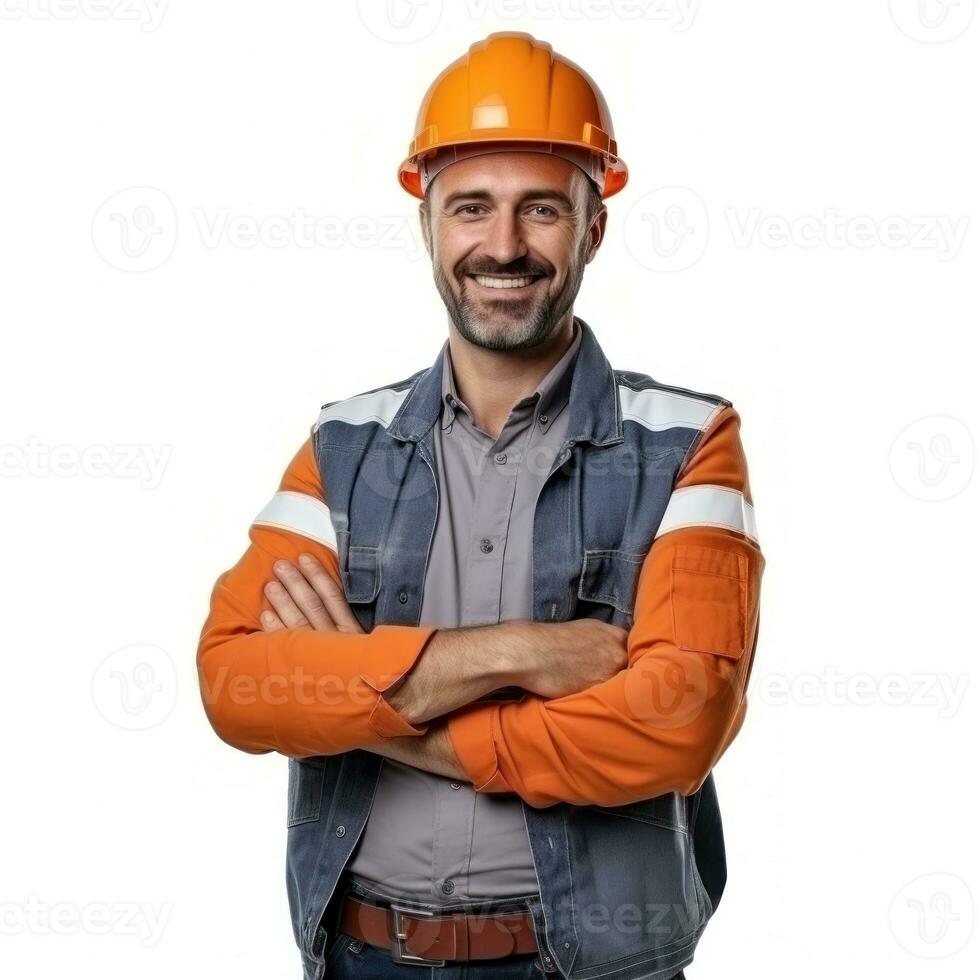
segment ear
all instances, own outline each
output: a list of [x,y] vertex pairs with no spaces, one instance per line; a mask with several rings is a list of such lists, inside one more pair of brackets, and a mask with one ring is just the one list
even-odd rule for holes
[[608,215],[608,208],[603,204],[597,212],[587,233],[589,242],[586,258],[587,264],[593,260],[604,238],[605,234]]
[[427,217],[427,210],[425,204],[419,204],[419,219],[422,236],[426,251],[431,261],[432,255],[431,231],[430,222]]

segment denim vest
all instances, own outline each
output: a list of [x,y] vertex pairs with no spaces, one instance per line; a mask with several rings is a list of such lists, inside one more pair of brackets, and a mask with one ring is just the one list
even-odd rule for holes
[[[617,807],[560,804],[540,809],[524,803],[524,817],[541,896],[531,908],[537,930],[560,973],[570,980],[631,980],[675,973],[690,962],[697,942],[720,899],[727,879],[722,824],[711,776],[697,793],[686,798],[676,793]],[[572,378],[568,435],[536,502],[533,532],[533,619],[545,623],[590,616],[629,629],[639,571],[664,515],[676,476],[695,446],[706,416],[728,400],[657,383],[645,374],[611,369],[590,326],[578,318],[583,335]],[[314,432],[314,446],[337,539],[341,575],[348,602],[366,632],[376,624],[418,624],[427,560],[439,505],[432,432],[441,410],[441,355],[431,367],[395,384],[324,406]],[[287,886],[295,936],[310,980],[324,976],[323,956],[337,904],[336,885],[368,819],[383,758],[357,749],[337,755],[289,762]]]

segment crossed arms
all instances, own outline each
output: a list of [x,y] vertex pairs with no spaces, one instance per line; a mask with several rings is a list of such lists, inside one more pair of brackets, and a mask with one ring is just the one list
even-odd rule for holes
[[[737,733],[745,715],[745,689],[756,645],[763,558],[752,529],[748,476],[734,408],[720,409],[677,479],[664,525],[640,569],[632,628],[628,633],[590,619],[552,624],[521,622],[454,630],[425,626],[380,625],[364,634],[344,600],[333,534],[310,439],[296,453],[274,498],[250,528],[250,545],[237,564],[217,579],[197,652],[201,691],[210,722],[222,739],[247,752],[277,751],[295,758],[363,749],[470,782],[478,792],[514,792],[535,807],[564,802],[613,806],[672,792],[695,793]],[[523,687],[528,693],[515,702],[478,700],[504,686]]]

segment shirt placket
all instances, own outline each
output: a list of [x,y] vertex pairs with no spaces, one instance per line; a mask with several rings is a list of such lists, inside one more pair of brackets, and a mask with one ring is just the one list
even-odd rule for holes
[[497,439],[491,445],[487,439],[487,447],[480,461],[482,467],[476,485],[474,512],[478,517],[469,540],[469,550],[462,601],[462,626],[494,624],[500,622],[502,585],[505,553],[521,459],[533,430],[532,407],[511,415]]
[[[534,428],[532,407],[513,411],[495,442],[459,419],[451,436],[467,443],[465,458],[478,468],[472,513],[479,515],[468,541],[469,550],[461,597],[461,627],[499,623],[504,556],[521,461]],[[460,782],[442,781],[437,790],[433,861],[433,890],[442,898],[470,899],[468,871],[472,850],[476,795],[462,792]]]

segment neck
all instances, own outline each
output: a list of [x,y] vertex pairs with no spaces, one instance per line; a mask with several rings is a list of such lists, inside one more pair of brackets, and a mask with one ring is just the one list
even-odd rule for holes
[[541,381],[568,349],[574,337],[573,312],[569,311],[545,341],[535,347],[513,351],[490,350],[473,344],[462,337],[450,321],[449,341],[455,385],[459,396],[471,411],[479,427],[496,437],[502,429],[515,403],[533,393]]

